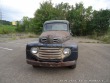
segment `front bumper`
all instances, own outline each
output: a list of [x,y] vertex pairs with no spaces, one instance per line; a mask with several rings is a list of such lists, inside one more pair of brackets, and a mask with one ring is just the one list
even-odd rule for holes
[[41,62],[27,59],[26,61],[27,63],[35,66],[39,66],[50,67],[57,67],[70,66],[75,65],[76,61],[75,60],[73,61],[61,62],[56,62],[58,63],[54,62]]

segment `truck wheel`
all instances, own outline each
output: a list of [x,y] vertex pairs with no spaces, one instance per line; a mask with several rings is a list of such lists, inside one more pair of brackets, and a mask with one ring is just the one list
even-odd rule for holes
[[68,67],[71,69],[75,69],[76,68],[76,64]]
[[33,65],[32,66],[33,68],[37,68],[37,66]]
[[73,69],[75,69],[77,64],[77,61],[75,61],[75,64],[70,66],[68,66],[68,68]]

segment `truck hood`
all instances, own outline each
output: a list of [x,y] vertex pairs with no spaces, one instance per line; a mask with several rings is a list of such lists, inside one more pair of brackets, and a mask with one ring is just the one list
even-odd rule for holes
[[62,43],[70,39],[70,33],[66,31],[47,31],[45,32],[44,32],[40,35],[39,40],[40,43],[55,44],[54,43],[56,44],[59,43]]

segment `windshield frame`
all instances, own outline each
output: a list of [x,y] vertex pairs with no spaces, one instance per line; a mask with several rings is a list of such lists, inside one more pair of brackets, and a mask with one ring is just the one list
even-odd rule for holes
[[43,26],[43,31],[46,32],[45,27],[45,25],[50,24],[55,24],[60,23],[58,24],[62,23],[60,24],[66,24],[67,26],[67,30],[46,30],[49,31],[69,31],[69,24],[68,23],[60,22],[54,22],[50,23],[45,23]]

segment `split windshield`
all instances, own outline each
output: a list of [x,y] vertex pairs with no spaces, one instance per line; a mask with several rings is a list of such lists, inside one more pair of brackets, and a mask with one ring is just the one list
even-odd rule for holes
[[61,31],[59,30],[67,31],[68,29],[67,28],[67,24],[65,23],[48,23],[44,25],[44,31]]

